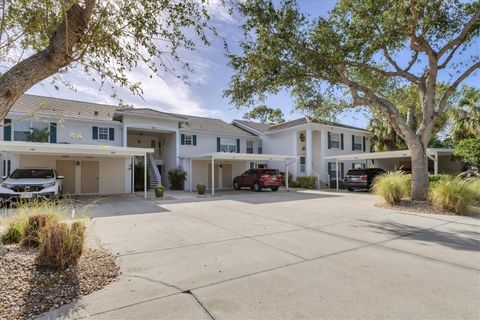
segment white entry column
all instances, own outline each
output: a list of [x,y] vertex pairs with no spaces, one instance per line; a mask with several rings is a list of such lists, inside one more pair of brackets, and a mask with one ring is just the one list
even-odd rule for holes
[[312,130],[310,127],[306,129],[306,174],[309,176],[313,175],[312,174],[313,156],[313,149],[312,134]]

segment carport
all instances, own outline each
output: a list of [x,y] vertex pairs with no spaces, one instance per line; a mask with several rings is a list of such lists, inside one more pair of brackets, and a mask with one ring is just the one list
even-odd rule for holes
[[[235,153],[231,153],[217,152],[215,153],[210,153],[194,156],[187,158],[189,161],[190,174],[193,175],[192,164],[192,160],[206,160],[210,162],[211,168],[211,192],[213,196],[215,193],[215,165],[216,161],[242,161],[247,162],[270,161],[274,161],[283,162],[285,167],[286,177],[286,189],[288,192],[288,173],[289,171],[288,166],[296,161],[298,159],[295,157],[283,155],[263,154]],[[189,179],[189,190],[193,191],[192,179]],[[244,169],[247,169],[246,165]]]
[[[360,160],[371,161],[378,160],[377,162],[381,160],[409,158],[412,156],[410,150],[398,150],[396,151],[377,152],[363,153],[349,154],[345,155],[340,155],[325,157],[326,160],[335,160],[336,172],[336,189],[339,190],[339,161]],[[427,148],[427,157],[434,162],[434,174],[438,174],[439,170],[439,156],[451,156],[453,152],[453,149],[435,148]],[[381,169],[382,167],[380,164],[379,166]]]
[[[138,148],[98,145],[69,144],[40,143],[19,141],[1,141],[0,148],[4,162],[4,170],[9,173],[10,171],[10,163],[12,163],[12,169],[20,167],[24,162],[28,164],[27,166],[36,166],[56,168],[58,161],[70,161],[74,162],[74,168],[73,176],[83,179],[83,175],[79,175],[77,168],[81,163],[97,161],[98,163],[96,169],[99,172],[97,177],[93,176],[93,180],[99,180],[103,177],[105,181],[100,181],[99,189],[98,193],[102,194],[107,193],[125,193],[127,186],[131,186],[133,193],[134,170],[131,170],[131,176],[126,173],[134,163],[134,157],[139,156],[144,158],[145,163],[147,163],[147,153],[153,152],[153,149],[147,148]],[[144,166],[144,197],[147,198],[147,166]],[[123,187],[124,192],[116,192],[117,188],[119,190]],[[79,181],[83,190],[83,181]],[[103,188],[109,192],[102,192]]]

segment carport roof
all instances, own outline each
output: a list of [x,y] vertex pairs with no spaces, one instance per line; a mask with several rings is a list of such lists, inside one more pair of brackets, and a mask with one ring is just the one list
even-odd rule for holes
[[[410,157],[411,155],[410,150],[399,150],[395,151],[378,152],[364,153],[359,153],[333,156],[325,157],[325,159],[330,160],[367,160],[380,159],[399,158]],[[442,155],[449,155],[453,153],[453,149],[433,148],[427,148],[427,156]]]
[[184,157],[187,159],[210,160],[208,159],[221,160],[237,160],[260,161],[283,161],[296,159],[298,157],[286,155],[262,154],[238,153],[215,152],[217,153],[208,153],[190,156],[191,157]]
[[82,156],[99,156],[116,157],[139,156],[144,156],[148,153],[154,152],[154,150],[150,148],[140,148],[124,147],[101,145],[68,144],[40,143],[17,141],[0,141],[0,151],[10,152],[24,154],[62,155],[63,156],[73,155]]

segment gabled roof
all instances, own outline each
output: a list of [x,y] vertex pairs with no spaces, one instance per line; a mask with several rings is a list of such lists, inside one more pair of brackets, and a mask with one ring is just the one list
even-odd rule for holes
[[258,132],[266,134],[276,132],[285,129],[291,128],[302,125],[310,123],[315,123],[330,126],[344,128],[363,131],[368,132],[368,130],[335,122],[327,121],[319,121],[313,120],[307,117],[303,117],[301,118],[274,125],[271,125],[248,121],[238,120],[234,120],[234,123],[238,123],[240,125],[248,127]]
[[240,120],[233,120],[233,124],[238,124],[245,127],[252,129],[257,132],[264,133],[272,126],[269,124],[262,123],[250,121]]
[[56,98],[47,97],[27,94],[24,94],[16,101],[11,110],[11,112],[16,112],[24,114],[29,114],[43,116],[48,116],[83,119],[107,121],[112,119],[117,106],[78,101]]
[[227,123],[222,120],[214,118],[210,118],[194,116],[184,115],[179,115],[186,118],[186,122],[182,123],[179,128],[183,129],[197,131],[215,132],[234,135],[243,135],[252,136],[252,134],[232,124]]

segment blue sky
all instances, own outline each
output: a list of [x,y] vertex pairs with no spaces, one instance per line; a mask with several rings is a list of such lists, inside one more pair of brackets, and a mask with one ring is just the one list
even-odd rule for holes
[[[183,59],[192,64],[195,71],[186,84],[167,74],[160,78],[150,79],[147,71],[141,67],[131,72],[131,78],[141,82],[144,90],[143,99],[133,95],[127,90],[123,88],[118,88],[119,96],[127,103],[137,106],[147,106],[164,111],[220,118],[226,121],[234,119],[240,119],[247,110],[238,110],[229,104],[229,100],[223,97],[223,92],[227,87],[233,71],[227,66],[228,62],[223,45],[223,39],[212,39],[212,45],[208,47],[199,47],[197,53],[186,52]],[[75,90],[60,85],[58,90],[47,80],[33,87],[28,93],[46,96],[110,104],[118,104],[110,96],[110,91],[104,87],[100,92],[98,84],[91,81],[73,68],[61,76],[73,84]],[[222,7],[217,5],[212,5],[212,16],[221,35],[227,42],[230,52],[239,53],[238,46],[243,37],[238,17],[229,16]],[[307,0],[298,2],[302,12],[308,12],[311,17],[325,16],[335,4],[335,0]],[[286,91],[271,97],[267,101],[267,105],[277,108],[281,108],[285,115],[286,119],[293,119],[303,115],[293,111],[293,99]],[[343,123],[363,127],[367,125],[368,118],[364,114],[355,112],[347,112],[339,116],[338,120]],[[465,82],[471,85],[479,87],[478,76],[472,76]],[[471,50],[479,51],[480,47],[477,43]]]

